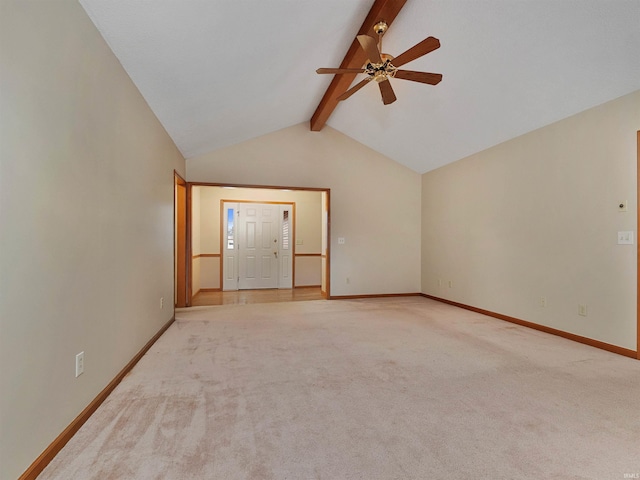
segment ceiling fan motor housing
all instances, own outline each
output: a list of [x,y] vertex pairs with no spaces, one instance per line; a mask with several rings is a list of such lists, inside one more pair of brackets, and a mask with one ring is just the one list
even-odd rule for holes
[[380,82],[388,79],[388,77],[394,77],[397,70],[391,63],[392,57],[387,59],[383,59],[385,63],[379,64],[370,62],[366,64],[365,69],[365,73],[373,78],[376,82]]

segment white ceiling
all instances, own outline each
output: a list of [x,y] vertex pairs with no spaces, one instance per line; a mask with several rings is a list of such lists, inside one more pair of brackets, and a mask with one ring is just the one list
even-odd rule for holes
[[[391,80],[398,100],[389,106],[382,105],[378,89],[371,84],[339,105],[327,122],[330,126],[419,173],[425,172],[607,101],[640,89],[640,0],[409,0],[384,37],[384,51],[396,56],[428,36],[440,38],[442,48],[408,64],[402,68],[443,74],[443,81],[437,87],[400,80]],[[184,156],[190,158],[309,120],[331,80],[331,75],[316,75],[317,67],[338,67],[374,0],[79,0]]]

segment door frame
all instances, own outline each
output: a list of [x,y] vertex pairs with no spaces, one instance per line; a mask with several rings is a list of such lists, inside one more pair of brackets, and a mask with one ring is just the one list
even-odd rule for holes
[[[331,283],[330,268],[331,264],[330,260],[331,240],[331,192],[330,188],[305,187],[293,186],[256,185],[248,184],[223,183],[209,182],[187,182],[187,188],[188,194],[187,198],[188,202],[187,223],[187,240],[189,259],[188,266],[193,260],[190,255],[191,249],[191,238],[192,230],[190,197],[192,186],[198,186],[223,187],[271,190],[290,190],[320,192],[326,194],[326,242],[325,249],[322,253],[322,257],[325,267],[323,272],[325,279],[325,289],[322,293],[323,297],[328,299],[332,297],[330,295]],[[189,267],[186,278],[187,290],[189,292],[188,305],[192,302],[190,297],[192,288],[191,269]],[[295,254],[294,256],[294,269],[295,271]],[[220,265],[220,270],[222,273],[222,265]],[[219,287],[222,289],[222,282]]]
[[189,224],[188,214],[189,210],[188,205],[188,186],[186,181],[174,170],[174,307],[180,308],[190,305],[190,297],[189,293],[190,287],[189,277],[190,263],[188,260],[189,244],[188,238]]
[[637,331],[636,358],[640,361],[640,236],[639,238],[640,230],[640,129],[637,133],[637,176],[636,180],[637,196],[636,203],[637,214],[636,237],[637,273],[637,283],[636,287],[637,295],[636,301]]
[[[219,284],[222,291],[224,291],[224,272],[225,268],[224,253],[224,247],[225,241],[224,237],[226,217],[225,210],[225,203],[246,204],[281,205],[288,205],[292,207],[292,227],[291,244],[293,248],[291,250],[291,279],[292,285],[291,289],[295,288],[295,262],[296,208],[295,202],[285,201],[270,201],[248,200],[240,200],[220,199],[220,224],[219,228],[220,234],[220,244],[219,249],[221,257],[220,266],[220,277]],[[278,278],[277,283],[280,284],[280,270],[278,267]],[[238,257],[238,269],[241,261]],[[237,230],[236,232],[236,240],[237,238]],[[281,288],[279,286],[275,288]],[[240,290],[238,287],[236,290]]]

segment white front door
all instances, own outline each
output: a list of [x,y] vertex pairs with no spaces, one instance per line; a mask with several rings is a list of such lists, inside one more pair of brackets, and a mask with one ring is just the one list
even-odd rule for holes
[[239,261],[239,289],[251,289],[278,288],[279,207],[275,204],[239,204],[238,210],[239,214],[238,221]]
[[290,204],[266,204],[225,202],[223,206],[223,290],[282,288],[293,288],[294,205]]

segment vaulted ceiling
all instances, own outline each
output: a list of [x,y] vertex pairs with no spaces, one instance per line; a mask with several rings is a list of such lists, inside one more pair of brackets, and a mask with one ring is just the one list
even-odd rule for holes
[[[336,107],[326,124],[417,172],[423,173],[640,88],[640,2],[636,0],[408,0],[384,37],[384,51],[397,55],[430,35],[440,39],[441,48],[406,65],[406,69],[443,73],[442,83],[433,86],[396,79],[392,82],[398,101],[383,106],[378,89],[369,85]],[[339,66],[375,0],[79,0],[183,155],[188,159],[311,119],[333,76],[315,74],[316,68]]]

